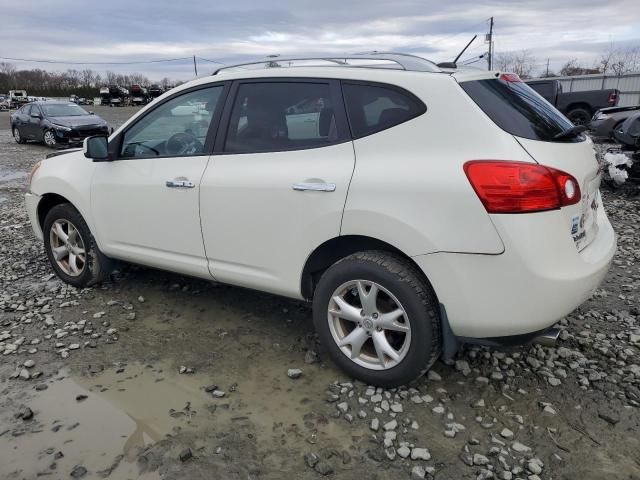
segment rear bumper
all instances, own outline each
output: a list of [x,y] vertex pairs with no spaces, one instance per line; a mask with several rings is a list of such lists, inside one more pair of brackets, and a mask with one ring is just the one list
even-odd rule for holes
[[33,230],[35,235],[39,240],[43,240],[43,235],[38,218],[37,210],[39,202],[41,197],[38,195],[29,192],[25,194],[25,204],[29,219]]
[[545,330],[585,301],[605,277],[616,249],[615,233],[602,207],[598,212],[599,233],[589,246],[578,252],[567,231],[566,222],[561,212],[555,211],[524,215],[493,215],[492,219],[505,244],[505,253],[498,255],[488,255],[449,253],[443,252],[413,257],[430,280],[439,299],[446,309],[449,325],[453,335],[467,339],[490,339],[495,337],[526,336]]

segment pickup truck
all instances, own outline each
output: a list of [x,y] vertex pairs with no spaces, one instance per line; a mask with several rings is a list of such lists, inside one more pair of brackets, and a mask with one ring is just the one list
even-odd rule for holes
[[619,91],[615,89],[592,90],[563,93],[561,84],[558,80],[548,79],[526,81],[527,84],[564,114],[565,114],[570,121],[576,125],[585,125],[589,123],[594,113],[598,110],[603,108],[616,106],[619,98]]

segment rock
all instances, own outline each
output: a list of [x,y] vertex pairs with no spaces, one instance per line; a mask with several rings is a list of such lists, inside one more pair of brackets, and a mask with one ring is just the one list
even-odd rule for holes
[[218,398],[222,398],[225,396],[225,392],[220,390],[217,390],[217,389],[211,392],[211,393],[213,397]]
[[391,405],[391,411],[395,413],[401,413],[403,412],[403,408],[402,404],[398,403],[395,403]]
[[80,345],[77,343],[72,343],[74,344],[70,344],[68,347],[69,350],[75,350],[80,348]]
[[541,474],[542,472],[542,467],[539,462],[537,462],[533,460],[532,460],[528,462],[527,467],[527,468],[531,473],[536,474]]
[[187,447],[179,453],[179,459],[181,462],[185,462],[190,459],[191,459],[193,455],[191,449]]
[[87,473],[87,469],[83,466],[79,465],[75,465],[73,469],[70,474],[70,476],[76,479],[78,479],[84,477]]
[[43,391],[48,389],[48,386],[46,384],[40,383],[42,384],[38,384],[34,387],[36,391]]
[[29,369],[34,367],[36,362],[30,359],[26,361],[25,361],[23,365],[25,368],[29,368]]
[[318,455],[312,452],[309,452],[304,455],[304,459],[306,464],[309,468],[314,468],[316,464],[320,461],[320,459]]
[[336,406],[342,413],[346,413],[349,409],[349,404],[346,402],[342,402],[336,405]]
[[489,464],[489,459],[485,456],[477,453],[473,455],[473,464],[481,466]]
[[598,417],[610,424],[613,425],[619,423],[620,419],[619,415],[615,412],[608,410],[600,409],[598,412]]
[[531,452],[531,448],[517,441],[512,444],[511,448],[515,451],[519,453],[526,453]]
[[558,386],[562,383],[560,379],[553,377],[549,377],[548,379],[548,383],[553,386]]
[[305,355],[305,364],[310,364],[319,363],[320,361],[318,354],[314,351],[312,350],[308,350]]
[[139,296],[138,299],[138,300],[140,303],[144,303],[145,302],[145,298],[143,296]]
[[500,433],[501,436],[506,439],[511,439],[514,435],[514,433],[510,430],[507,428],[503,428],[501,432]]
[[29,407],[25,406],[21,406],[19,410],[15,415],[16,420],[17,419],[21,419],[25,421],[31,420],[34,416],[33,412]]
[[432,411],[433,413],[438,414],[442,414],[445,412],[445,408],[442,406],[437,406],[432,409]]
[[427,376],[428,380],[433,381],[440,381],[443,379],[442,378],[438,373],[433,370],[429,370],[427,374]]
[[397,453],[402,459],[410,457],[411,451],[405,444],[397,449]]
[[386,423],[383,427],[385,431],[395,430],[397,427],[398,423],[395,419]]
[[24,368],[20,370],[19,375],[20,378],[25,380],[29,380],[31,376],[29,372],[26,368]]
[[414,466],[411,471],[411,480],[420,480],[425,478],[426,477],[426,473],[425,469],[421,466]]
[[380,426],[378,418],[373,418],[375,419],[372,419],[370,424],[370,428],[372,431],[377,432],[378,431]]
[[80,394],[76,396],[76,400],[77,402],[81,402],[87,399],[88,397],[88,396],[84,394]]
[[427,448],[413,448],[411,451],[411,460],[422,460],[427,461],[431,459],[431,455]]
[[301,377],[303,372],[301,371],[303,370],[299,369],[291,368],[293,369],[288,369],[287,374],[288,377],[292,379],[296,379]]
[[324,476],[328,475],[334,472],[332,465],[325,461],[320,461],[315,465],[314,470]]

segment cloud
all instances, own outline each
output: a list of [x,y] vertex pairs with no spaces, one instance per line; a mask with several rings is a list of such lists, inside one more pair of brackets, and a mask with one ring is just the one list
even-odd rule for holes
[[[421,54],[439,61],[452,59],[475,33],[479,35],[463,58],[471,60],[487,50],[484,40],[490,15],[495,17],[495,47],[497,52],[528,49],[542,65],[549,57],[552,69],[574,57],[588,64],[593,63],[599,52],[610,42],[640,45],[640,11],[635,0],[564,0],[513,1],[509,0],[473,1],[396,0],[392,2],[368,0],[278,0],[260,3],[253,0],[236,0],[224,3],[183,0],[169,4],[150,0],[94,2],[78,0],[51,0],[45,9],[40,2],[8,2],[3,6],[0,36],[0,56],[71,61],[119,62],[195,56],[226,62],[249,59],[271,54],[340,54],[372,50],[395,50]],[[141,71],[154,79],[166,75],[179,80],[192,77],[192,60],[165,63],[107,67],[117,71]],[[18,63],[21,68],[54,68],[50,65]],[[214,65],[201,61],[201,71],[213,70]],[[71,65],[55,65],[57,69],[66,69]],[[107,66],[88,66],[103,71]]]

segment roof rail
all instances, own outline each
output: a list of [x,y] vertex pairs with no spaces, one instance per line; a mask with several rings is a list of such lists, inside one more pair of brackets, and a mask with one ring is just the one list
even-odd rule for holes
[[338,66],[366,68],[391,68],[386,65],[354,65],[349,63],[350,60],[366,60],[387,61],[395,63],[396,67],[390,67],[408,71],[429,72],[443,72],[434,62],[415,55],[400,53],[372,51],[341,56],[286,56],[272,55],[260,60],[223,66],[214,71],[212,75],[216,75],[222,71],[235,68],[255,66],[264,64],[265,68],[282,67],[281,62],[308,61],[320,60],[328,62]]

